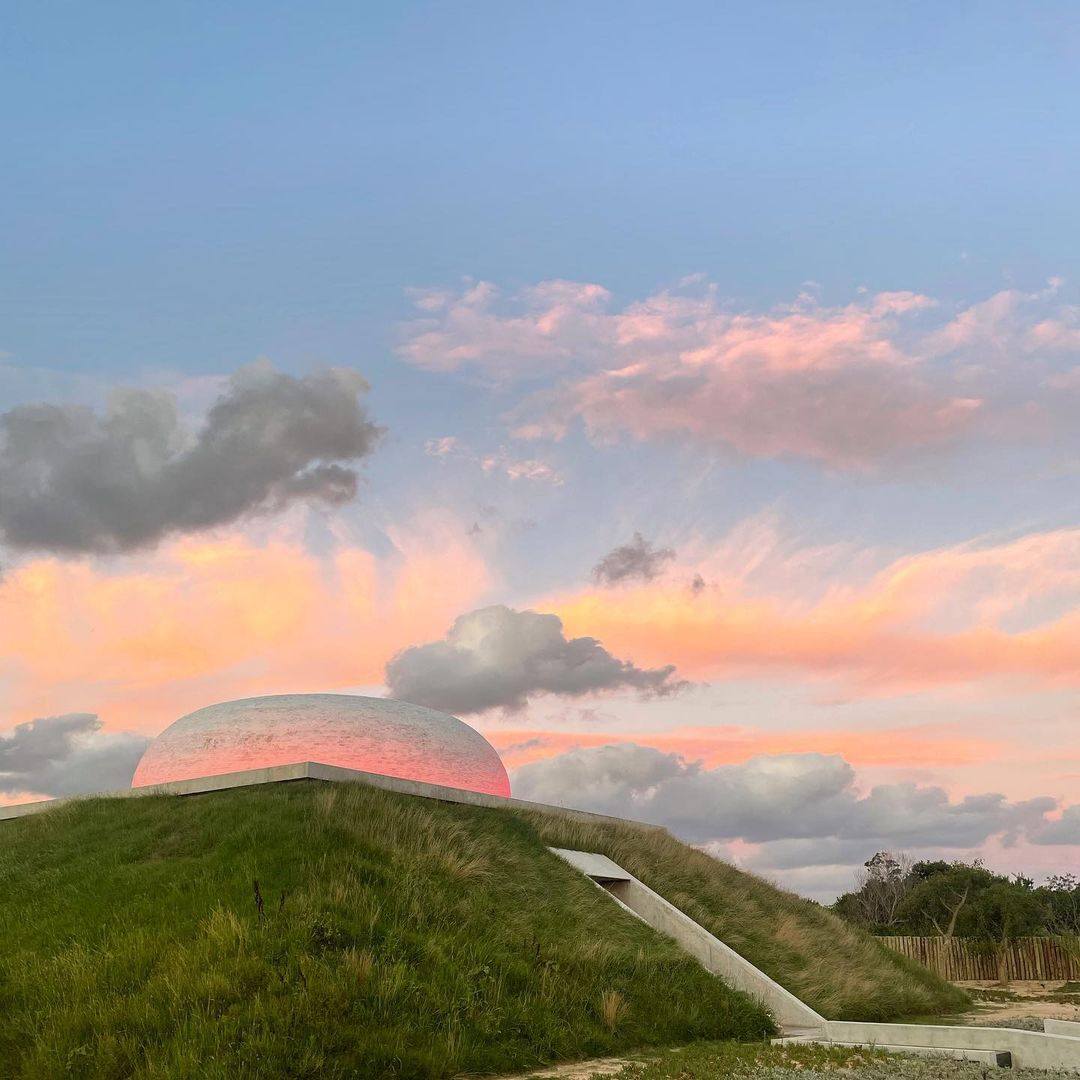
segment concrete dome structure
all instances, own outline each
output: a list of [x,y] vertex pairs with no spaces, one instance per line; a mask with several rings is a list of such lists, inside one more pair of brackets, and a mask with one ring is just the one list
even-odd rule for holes
[[147,748],[133,776],[132,787],[136,787],[308,761],[508,797],[509,779],[498,754],[481,734],[451,715],[401,701],[337,694],[301,694],[258,697],[212,705],[184,716],[165,729]]

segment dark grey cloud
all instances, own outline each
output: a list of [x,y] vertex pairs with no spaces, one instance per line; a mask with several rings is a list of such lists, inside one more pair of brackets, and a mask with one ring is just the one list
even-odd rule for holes
[[411,647],[397,654],[387,665],[386,677],[391,696],[458,714],[497,708],[512,711],[522,708],[532,695],[547,694],[575,697],[606,691],[633,690],[646,697],[667,695],[687,685],[674,679],[674,666],[646,670],[611,655],[594,637],[567,638],[557,615],[515,610],[501,605],[480,609],[458,617],[444,640]]
[[861,795],[852,766],[839,756],[814,753],[757,756],[743,763],[709,768],[652,748],[628,743],[577,750],[521,767],[513,778],[515,796],[655,822],[696,844],[738,839],[756,843],[786,842],[775,854],[781,865],[811,864],[810,845],[826,843],[828,861],[888,847],[972,848],[993,836],[1013,837],[1040,829],[1056,800],[1044,797],[1014,803],[997,793],[974,795],[953,802],[942,788],[904,783],[880,784]]
[[101,734],[101,720],[91,714],[69,714],[40,718],[17,725],[9,735],[0,735],[0,794],[29,793],[59,797],[70,795],[114,790],[129,787],[137,764],[150,741],[148,737],[127,733]]
[[603,585],[612,585],[627,581],[651,581],[660,574],[665,563],[673,559],[676,553],[673,549],[658,548],[644,538],[641,533],[635,532],[632,540],[628,543],[617,547],[603,557],[593,570],[594,580]]
[[1061,844],[1080,845],[1080,805],[1073,805],[1065,808],[1059,818],[1052,821],[1048,821],[1030,835],[1032,840],[1036,844],[1056,845]]
[[302,499],[339,505],[355,496],[359,477],[352,465],[370,453],[382,432],[368,417],[361,399],[368,386],[355,370],[328,369],[300,378],[277,372],[268,363],[258,363],[238,370],[195,433],[182,422],[173,394],[130,389],[114,395],[104,415],[80,405],[32,404],[17,407],[0,416],[0,538],[9,548],[75,554],[125,551],[152,544],[170,533],[195,531],[232,522],[248,514],[274,512]]

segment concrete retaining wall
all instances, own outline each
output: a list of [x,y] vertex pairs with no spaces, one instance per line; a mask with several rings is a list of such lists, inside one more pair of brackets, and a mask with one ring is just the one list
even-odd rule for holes
[[1015,1029],[962,1026],[872,1023],[841,1021],[829,1021],[827,1027],[828,1041],[843,1044],[885,1046],[898,1049],[921,1047],[948,1050],[963,1049],[1009,1051],[1014,1067],[1037,1068],[1062,1068],[1080,1072],[1080,1038]]

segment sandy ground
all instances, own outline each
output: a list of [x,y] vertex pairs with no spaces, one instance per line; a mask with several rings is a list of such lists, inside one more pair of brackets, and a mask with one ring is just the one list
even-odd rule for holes
[[1069,1002],[1046,1000],[1047,995],[1057,994],[1065,984],[1061,982],[1018,982],[1003,987],[994,982],[965,982],[956,984],[968,990],[1005,990],[1016,996],[1017,1000],[999,1001],[981,1001],[976,1009],[964,1015],[964,1019],[981,1020],[991,1019],[1002,1020],[1029,1017],[1080,1021],[1080,995],[1071,995],[1073,1000]]
[[[620,1058],[608,1058],[554,1065],[543,1069],[525,1074],[527,1080],[590,1080],[591,1077],[599,1075],[606,1076],[615,1074],[627,1065],[639,1063],[645,1059],[634,1057],[622,1057]],[[519,1076],[512,1080],[522,1080]]]

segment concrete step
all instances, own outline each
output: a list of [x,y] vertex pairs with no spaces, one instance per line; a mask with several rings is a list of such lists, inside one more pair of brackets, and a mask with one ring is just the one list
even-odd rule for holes
[[790,1034],[785,1032],[785,1036],[771,1040],[774,1045],[810,1044],[817,1043],[824,1045],[865,1048],[897,1053],[929,1055],[942,1055],[954,1058],[974,1061],[994,1067],[1012,1068],[1012,1054],[1006,1050],[976,1049],[972,1048],[925,1046],[861,1042],[841,1042],[815,1032],[808,1034]]
[[1050,1019],[1043,1020],[1044,1031],[1048,1034],[1061,1035],[1075,1037],[1080,1037],[1080,1021],[1073,1021]]

